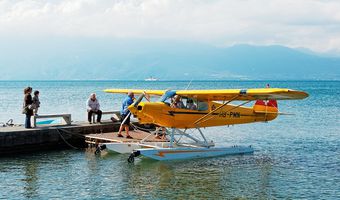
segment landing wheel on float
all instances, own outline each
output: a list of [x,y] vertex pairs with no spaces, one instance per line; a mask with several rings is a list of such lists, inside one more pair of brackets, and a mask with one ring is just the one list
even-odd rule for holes
[[102,150],[106,149],[106,145],[104,144],[105,145],[101,145],[97,146],[97,147],[95,151],[95,155],[96,155],[100,154]]
[[130,163],[134,163],[134,155],[132,154],[131,153],[128,159],[129,164]]
[[134,160],[134,158],[140,155],[140,151],[136,151],[132,153],[131,153],[128,159],[129,164],[130,163],[134,163],[135,158]]

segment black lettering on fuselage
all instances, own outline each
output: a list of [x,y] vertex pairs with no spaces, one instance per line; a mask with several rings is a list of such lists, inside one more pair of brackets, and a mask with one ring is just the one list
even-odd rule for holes
[[222,118],[227,118],[225,117],[232,118],[240,118],[241,116],[240,112],[230,112],[228,113],[224,111],[221,111],[218,116]]

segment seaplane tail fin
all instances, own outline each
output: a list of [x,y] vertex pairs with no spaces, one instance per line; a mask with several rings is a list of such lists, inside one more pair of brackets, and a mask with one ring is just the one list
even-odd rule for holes
[[253,108],[254,112],[257,113],[277,114],[278,114],[278,104],[276,100],[257,100],[254,105]]

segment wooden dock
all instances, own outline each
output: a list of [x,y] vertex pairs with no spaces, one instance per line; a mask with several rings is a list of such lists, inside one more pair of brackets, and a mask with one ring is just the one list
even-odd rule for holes
[[100,124],[91,124],[84,122],[75,122],[70,125],[66,125],[42,126],[36,128],[26,129],[22,126],[4,127],[0,127],[0,156],[5,155],[17,153],[26,153],[36,151],[46,150],[69,147],[65,142],[65,140],[69,143],[76,147],[81,148],[86,148],[85,135],[92,134],[96,134],[112,132],[118,131],[120,124],[119,122],[105,121]]
[[[150,135],[150,133],[142,131],[133,131],[131,126],[131,136],[135,139],[131,139],[116,137],[120,126],[120,122],[113,122],[110,120],[103,120],[102,123],[90,124],[87,122],[74,122],[70,125],[41,125],[35,128],[27,129],[22,126],[0,127],[0,156],[22,153],[37,152],[43,150],[48,150],[64,148],[70,148],[70,144],[75,147],[80,148],[86,148],[89,143],[108,142],[138,142],[148,136],[151,136],[144,141],[157,141],[164,142],[164,140],[155,139],[155,135]],[[131,123],[145,129],[151,129],[152,131],[153,126],[143,126],[135,122]],[[124,130],[122,135],[126,136]]]

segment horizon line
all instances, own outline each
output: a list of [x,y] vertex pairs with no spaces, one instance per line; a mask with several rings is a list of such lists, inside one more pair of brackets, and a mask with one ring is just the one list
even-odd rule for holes
[[75,82],[80,81],[78,82],[85,81],[91,81],[96,82],[94,81],[105,82],[115,81],[126,82],[130,82],[128,81],[137,82],[148,82],[152,83],[157,82],[167,82],[182,81],[180,82],[189,81],[198,82],[203,81],[201,82],[214,81],[220,82],[227,81],[235,81],[239,82],[256,81],[340,81],[340,79],[201,79],[203,80],[195,79],[192,80],[188,79],[169,79],[152,81],[148,81],[141,79],[134,79],[136,80],[130,79],[55,79],[51,80],[37,79],[26,79],[28,80],[22,79],[12,79],[14,80],[6,79],[0,79],[1,82],[14,81],[20,82],[31,81],[43,82],[47,82],[62,81],[60,82],[67,81],[73,81]]

